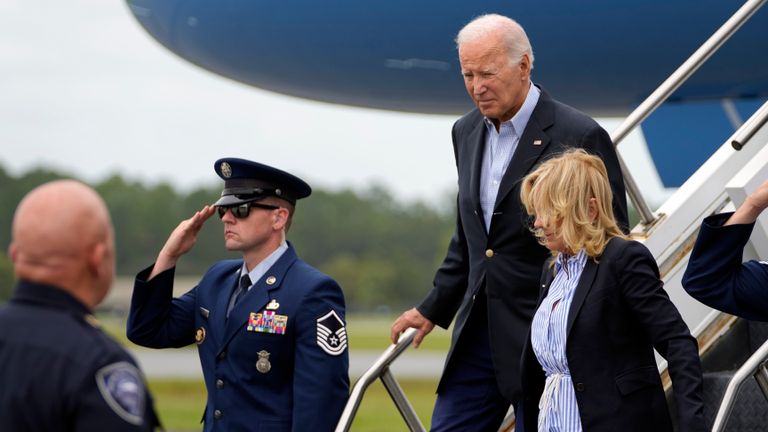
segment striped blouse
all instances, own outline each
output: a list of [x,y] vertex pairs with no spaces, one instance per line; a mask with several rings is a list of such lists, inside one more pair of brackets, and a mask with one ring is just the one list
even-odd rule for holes
[[537,310],[532,323],[531,340],[533,350],[546,375],[545,387],[539,402],[538,432],[581,432],[582,428],[578,407],[566,355],[566,329],[569,311],[572,299],[588,257],[583,249],[574,256],[568,256],[561,253],[556,259],[555,269],[556,274],[550,286],[548,294]]

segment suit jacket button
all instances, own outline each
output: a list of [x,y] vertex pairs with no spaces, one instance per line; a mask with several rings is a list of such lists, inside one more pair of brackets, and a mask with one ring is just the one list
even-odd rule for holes
[[485,255],[489,258],[493,257],[494,255],[494,251],[492,249],[488,249],[485,251]]
[[580,382],[575,384],[575,390],[579,392],[583,392],[585,389],[585,385],[582,383]]
[[216,384],[217,389],[222,389],[224,386],[224,381],[220,379],[217,379]]
[[222,411],[221,411],[217,409],[217,410],[214,411],[214,418],[216,419],[220,419],[223,415]]

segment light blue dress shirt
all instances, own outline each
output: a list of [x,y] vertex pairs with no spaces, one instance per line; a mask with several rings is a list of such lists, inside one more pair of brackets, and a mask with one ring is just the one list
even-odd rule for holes
[[581,432],[582,428],[576,397],[566,355],[567,322],[570,308],[575,291],[587,260],[586,252],[582,249],[574,256],[568,256],[561,253],[556,259],[555,269],[556,274],[550,286],[548,294],[539,307],[532,322],[531,339],[533,350],[546,375],[545,387],[539,402],[538,432]]
[[[251,281],[251,286],[247,287],[249,291],[253,286],[279,259],[288,249],[288,244],[284,241],[278,246],[278,248],[258,264],[249,272],[247,271],[247,267],[244,260],[240,271],[240,275],[244,274],[247,272]],[[239,288],[233,291],[228,305],[227,316],[234,306]],[[241,278],[238,275],[238,280]]]
[[481,170],[480,187],[480,201],[486,229],[488,233],[500,184],[518,144],[522,134],[539,99],[540,91],[537,87],[531,84],[524,103],[515,115],[508,121],[501,123],[498,132],[492,121],[486,117],[484,121],[487,130]]

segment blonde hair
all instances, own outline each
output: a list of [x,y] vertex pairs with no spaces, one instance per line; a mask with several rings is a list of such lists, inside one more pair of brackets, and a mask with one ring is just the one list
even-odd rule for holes
[[[592,155],[581,149],[573,149],[544,162],[535,170],[523,179],[521,194],[521,198],[528,214],[536,217],[545,227],[555,227],[557,235],[561,237],[566,248],[573,254],[583,248],[589,257],[595,258],[601,255],[609,240],[614,237],[626,238],[618,226],[613,213],[612,204],[612,192],[604,163],[599,157]],[[542,246],[546,244],[542,230],[532,229]],[[591,214],[590,203],[593,199],[596,212]],[[558,251],[553,251],[553,255],[557,255]]]

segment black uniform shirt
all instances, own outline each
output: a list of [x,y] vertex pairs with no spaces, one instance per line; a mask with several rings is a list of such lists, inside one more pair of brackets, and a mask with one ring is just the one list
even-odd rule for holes
[[113,340],[96,327],[88,309],[68,293],[55,287],[20,281],[9,303],[0,307],[0,431],[151,431],[158,423],[143,377],[131,356]]

